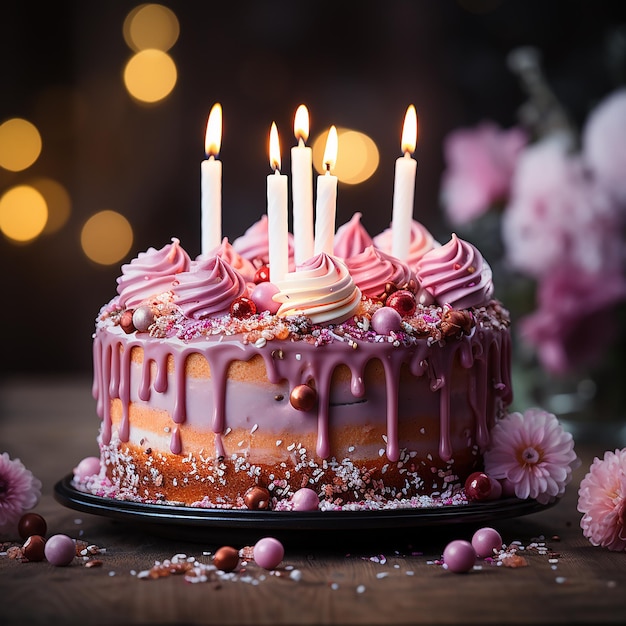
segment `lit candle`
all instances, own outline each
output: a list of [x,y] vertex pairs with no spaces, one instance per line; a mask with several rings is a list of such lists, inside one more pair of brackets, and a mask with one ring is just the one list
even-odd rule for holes
[[296,112],[294,122],[294,132],[298,145],[291,149],[292,191],[294,246],[294,253],[296,266],[300,265],[312,256],[314,248],[313,237],[313,205],[312,164],[312,149],[305,144],[309,134],[309,114],[305,105],[300,105]]
[[317,183],[316,213],[314,251],[315,255],[323,252],[329,255],[333,255],[336,212],[337,186],[337,177],[330,174],[336,163],[338,146],[337,132],[335,126],[331,126],[328,135],[324,154],[323,165],[325,171],[324,175],[318,176]]
[[279,139],[276,124],[272,123],[269,142],[269,155],[270,165],[274,173],[267,176],[267,204],[268,226],[269,264],[270,280],[274,283],[282,280],[288,271],[288,185],[287,176],[280,174],[281,161]]
[[401,148],[404,154],[396,160],[393,200],[392,225],[392,255],[403,261],[407,260],[409,250],[413,211],[417,161],[411,156],[415,149],[417,141],[417,115],[414,105],[409,105],[405,117],[402,136]]
[[201,248],[203,255],[220,246],[221,241],[222,163],[217,158],[220,150],[222,129],[222,109],[220,104],[216,103],[212,108],[208,119],[205,140],[205,150],[207,159],[201,162]]

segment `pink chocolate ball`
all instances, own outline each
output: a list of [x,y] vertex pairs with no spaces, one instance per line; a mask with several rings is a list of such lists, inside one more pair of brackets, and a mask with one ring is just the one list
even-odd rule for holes
[[250,295],[251,300],[255,303],[258,311],[268,310],[272,315],[277,312],[280,306],[280,303],[274,301],[271,297],[279,291],[278,287],[273,283],[266,281],[256,285]]
[[502,547],[503,544],[501,536],[495,528],[485,527],[476,531],[473,536],[471,542],[475,552],[479,558],[486,558],[494,555],[494,550],[499,551]]
[[65,566],[70,564],[76,555],[76,549],[75,542],[69,536],[62,534],[52,535],[46,542],[44,550],[46,559],[53,565],[58,566]]
[[81,460],[73,470],[74,478],[78,480],[83,480],[100,472],[100,458],[93,456],[87,457]]
[[387,335],[391,332],[400,330],[402,318],[399,312],[393,308],[384,306],[374,312],[371,319],[371,326],[375,332],[381,335]]
[[474,548],[471,543],[465,540],[453,540],[448,544],[444,550],[443,557],[444,562],[449,570],[456,573],[465,573],[472,569],[476,560],[476,554]]
[[272,537],[267,537],[259,540],[255,545],[253,549],[253,554],[254,560],[259,566],[269,570],[274,569],[280,564],[284,556],[284,547],[278,540]]
[[294,493],[291,499],[294,511],[314,511],[318,509],[319,505],[319,498],[316,492],[309,488],[301,488]]

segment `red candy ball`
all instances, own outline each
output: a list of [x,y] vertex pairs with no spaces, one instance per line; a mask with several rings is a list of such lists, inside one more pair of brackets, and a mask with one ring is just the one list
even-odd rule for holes
[[30,536],[23,545],[22,549],[25,557],[30,561],[36,562],[44,560],[45,556],[45,539],[43,536],[35,534]]
[[469,500],[480,501],[488,500],[492,493],[492,482],[488,475],[482,472],[474,472],[466,479],[465,486],[466,495]]
[[386,300],[386,306],[396,310],[402,317],[410,316],[414,314],[417,306],[415,297],[413,293],[407,290],[398,290],[389,295]]
[[257,310],[254,301],[244,296],[241,296],[233,301],[230,307],[230,312],[232,316],[239,319],[243,319],[255,314]]
[[257,284],[269,281],[270,274],[268,265],[264,265],[259,267],[256,272],[254,278],[254,282]]
[[457,573],[465,573],[472,569],[476,561],[476,556],[475,551],[471,543],[465,540],[454,540],[448,544],[444,550],[443,557],[444,562],[448,570]]
[[235,570],[239,563],[239,552],[234,548],[229,546],[225,546],[218,549],[215,553],[213,560],[214,565],[219,569],[225,572],[229,572]]
[[40,515],[36,513],[25,513],[20,519],[18,523],[18,533],[22,539],[26,539],[33,535],[38,535],[45,536],[47,531],[47,524],[44,518]]

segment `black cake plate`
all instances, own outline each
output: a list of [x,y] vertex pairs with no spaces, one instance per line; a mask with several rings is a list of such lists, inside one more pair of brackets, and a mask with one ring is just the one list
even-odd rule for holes
[[345,538],[357,539],[360,534],[372,538],[378,531],[391,530],[395,534],[427,528],[434,532],[462,524],[473,525],[484,525],[545,510],[555,503],[541,504],[532,499],[522,500],[511,498],[449,506],[374,510],[297,512],[293,511],[261,511],[242,509],[216,509],[141,503],[102,497],[80,491],[72,484],[72,475],[68,474],[55,484],[54,493],[56,500],[68,508],[140,526],[145,530],[155,534],[193,541],[222,541],[228,538],[254,540],[269,535],[288,541],[315,537],[325,539],[330,533],[334,539]]

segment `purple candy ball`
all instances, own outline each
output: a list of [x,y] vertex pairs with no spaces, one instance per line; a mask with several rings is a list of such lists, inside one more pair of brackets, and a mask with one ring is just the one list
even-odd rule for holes
[[254,546],[253,551],[254,560],[259,566],[269,570],[274,569],[280,564],[284,556],[284,546],[276,539],[271,537],[267,537],[259,540]]
[[314,511],[318,509],[319,505],[319,498],[317,494],[314,490],[307,488],[301,488],[294,493],[291,499],[293,506],[293,510],[298,511]]
[[51,536],[46,542],[44,550],[46,559],[53,565],[58,566],[65,566],[70,564],[76,555],[76,549],[75,542],[69,536],[61,534]]
[[371,319],[371,326],[375,332],[381,335],[387,335],[391,332],[400,330],[402,318],[399,312],[393,308],[384,306],[374,312]]
[[101,465],[98,457],[92,456],[83,458],[73,470],[74,478],[77,480],[83,480],[91,476],[99,474]]
[[258,311],[268,310],[272,315],[277,312],[280,306],[280,303],[274,301],[271,297],[279,291],[278,287],[272,283],[267,281],[259,283],[255,286],[250,295],[251,300],[255,303]]
[[472,569],[476,560],[476,553],[471,543],[465,540],[453,540],[448,544],[444,550],[443,557],[444,562],[449,570],[456,573],[465,573]]
[[501,549],[503,544],[502,539],[498,531],[490,527],[485,527],[476,531],[473,536],[471,542],[475,552],[479,558],[486,558],[494,555],[494,550],[498,551]]

